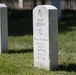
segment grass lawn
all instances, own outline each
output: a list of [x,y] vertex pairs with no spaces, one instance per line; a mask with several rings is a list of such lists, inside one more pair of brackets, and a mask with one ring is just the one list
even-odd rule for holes
[[0,75],[76,75],[76,11],[63,11],[63,16],[61,20],[60,22],[59,20],[59,28],[58,41],[59,39],[58,46],[59,44],[58,48],[59,58],[58,56],[59,62],[59,64],[58,69],[57,69],[54,71],[47,71],[43,69],[39,69],[34,67],[33,60],[33,44],[32,23],[31,17],[32,15],[30,11],[24,11],[14,10],[10,10],[8,13],[8,22],[9,20],[8,31],[9,34],[8,39],[8,49],[9,47],[8,53],[0,55]]

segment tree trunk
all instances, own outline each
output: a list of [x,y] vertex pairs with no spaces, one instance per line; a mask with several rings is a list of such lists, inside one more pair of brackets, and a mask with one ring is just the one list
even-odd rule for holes
[[41,0],[41,4],[44,5],[45,4],[45,0]]
[[51,0],[53,6],[54,4],[55,8],[56,6],[58,10],[58,17],[60,20],[62,15],[61,12],[61,0]]
[[34,7],[36,7],[36,0],[33,0],[34,4]]

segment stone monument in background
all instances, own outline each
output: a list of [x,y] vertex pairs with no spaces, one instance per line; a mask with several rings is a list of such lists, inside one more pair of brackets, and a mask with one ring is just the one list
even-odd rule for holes
[[7,18],[7,9],[6,5],[2,4],[0,4],[0,54],[5,53],[8,51],[8,31]]

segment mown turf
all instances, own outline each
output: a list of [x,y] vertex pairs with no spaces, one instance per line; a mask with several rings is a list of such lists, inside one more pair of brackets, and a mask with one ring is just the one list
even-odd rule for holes
[[8,12],[8,24],[9,22],[8,29],[9,34],[8,39],[8,53],[0,55],[0,75],[76,75],[76,15],[76,11],[63,11],[63,15],[61,21],[59,21],[59,26],[58,30],[59,28],[58,41],[59,39],[58,46],[58,55],[59,53],[58,61],[59,65],[57,69],[53,71],[47,71],[43,69],[39,69],[34,67],[33,62],[34,61],[33,56],[33,38],[32,34],[33,36],[32,29],[33,29],[32,26],[32,13],[30,11],[26,11],[12,10]]

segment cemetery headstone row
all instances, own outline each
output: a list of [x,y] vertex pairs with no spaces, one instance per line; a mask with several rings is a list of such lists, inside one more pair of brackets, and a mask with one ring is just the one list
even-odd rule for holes
[[[34,53],[34,65],[35,67],[44,68],[48,70],[52,70],[56,68],[58,65],[58,21],[57,8],[51,5],[40,5],[36,7],[35,7],[33,11],[33,37]],[[0,4],[0,54],[3,53],[7,52],[8,50],[8,32],[7,17],[7,9],[6,5],[2,4]]]

